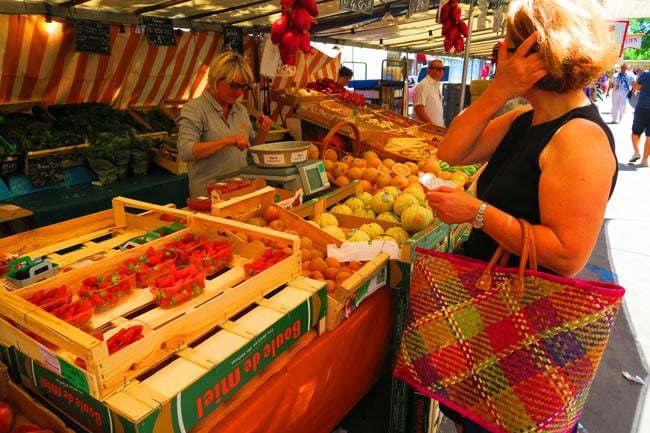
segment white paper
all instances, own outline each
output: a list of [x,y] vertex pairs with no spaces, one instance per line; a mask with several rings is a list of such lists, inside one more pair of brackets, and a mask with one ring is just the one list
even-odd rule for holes
[[439,178],[432,174],[428,173],[424,173],[420,172],[418,176],[419,176],[420,182],[423,186],[429,190],[433,190],[441,186],[445,186],[456,189],[458,188],[458,185],[452,181],[448,180],[444,180]]
[[39,344],[40,357],[42,364],[46,367],[61,376],[61,366],[59,361],[57,357],[50,350]]
[[343,242],[340,248],[333,244],[328,244],[327,249],[327,256],[336,258],[340,262],[347,262],[352,260],[363,261],[371,260],[377,257],[379,253],[384,252],[388,253],[391,259],[399,259],[400,255],[400,248],[396,241],[379,240],[368,242]]
[[280,56],[279,47],[271,42],[270,35],[266,35],[263,49],[260,67],[260,74],[270,77],[276,77],[277,75],[278,64],[280,63]]

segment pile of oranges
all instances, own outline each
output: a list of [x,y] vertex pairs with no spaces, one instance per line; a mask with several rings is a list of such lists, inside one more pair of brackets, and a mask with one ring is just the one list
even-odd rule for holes
[[420,186],[418,175],[418,165],[413,162],[397,162],[392,159],[380,159],[375,151],[366,151],[362,158],[356,158],[351,155],[342,156],[339,160],[339,156],[333,149],[327,149],[322,155],[326,169],[334,183],[338,186],[346,186],[350,181],[358,180],[363,190],[369,192],[375,191],[388,186],[394,186],[402,190],[414,184]]

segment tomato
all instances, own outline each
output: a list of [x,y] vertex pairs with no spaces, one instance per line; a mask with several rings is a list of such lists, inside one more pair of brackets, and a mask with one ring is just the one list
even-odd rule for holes
[[35,432],[39,432],[42,430],[40,426],[35,424],[23,424],[12,430],[12,432],[10,433],[20,433]]
[[4,402],[0,402],[0,433],[7,433],[9,430],[13,420],[13,413],[12,409],[10,405]]

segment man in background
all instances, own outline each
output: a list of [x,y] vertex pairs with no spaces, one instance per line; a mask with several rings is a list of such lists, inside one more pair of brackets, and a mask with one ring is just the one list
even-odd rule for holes
[[353,75],[353,71],[350,69],[344,66],[342,66],[339,71],[337,83],[342,87],[347,87],[347,86]]
[[430,123],[441,127],[445,127],[443,116],[443,110],[441,89],[441,85],[440,81],[444,73],[444,66],[441,60],[434,60],[429,63],[428,67],[427,76],[415,87],[413,118],[424,123]]
[[628,69],[628,65],[624,63],[621,66],[620,71],[612,76],[611,84],[607,90],[607,94],[612,93],[612,106],[611,111],[612,119],[612,123],[616,124],[621,122],[626,109],[627,99],[628,92],[632,89],[632,85],[635,81],[635,77]]

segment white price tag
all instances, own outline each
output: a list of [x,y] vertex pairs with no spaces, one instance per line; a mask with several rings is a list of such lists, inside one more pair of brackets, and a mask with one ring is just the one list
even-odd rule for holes
[[50,350],[39,344],[38,346],[40,353],[40,359],[43,365],[50,370],[51,370],[61,376],[61,366],[59,361],[55,354],[50,351]]

